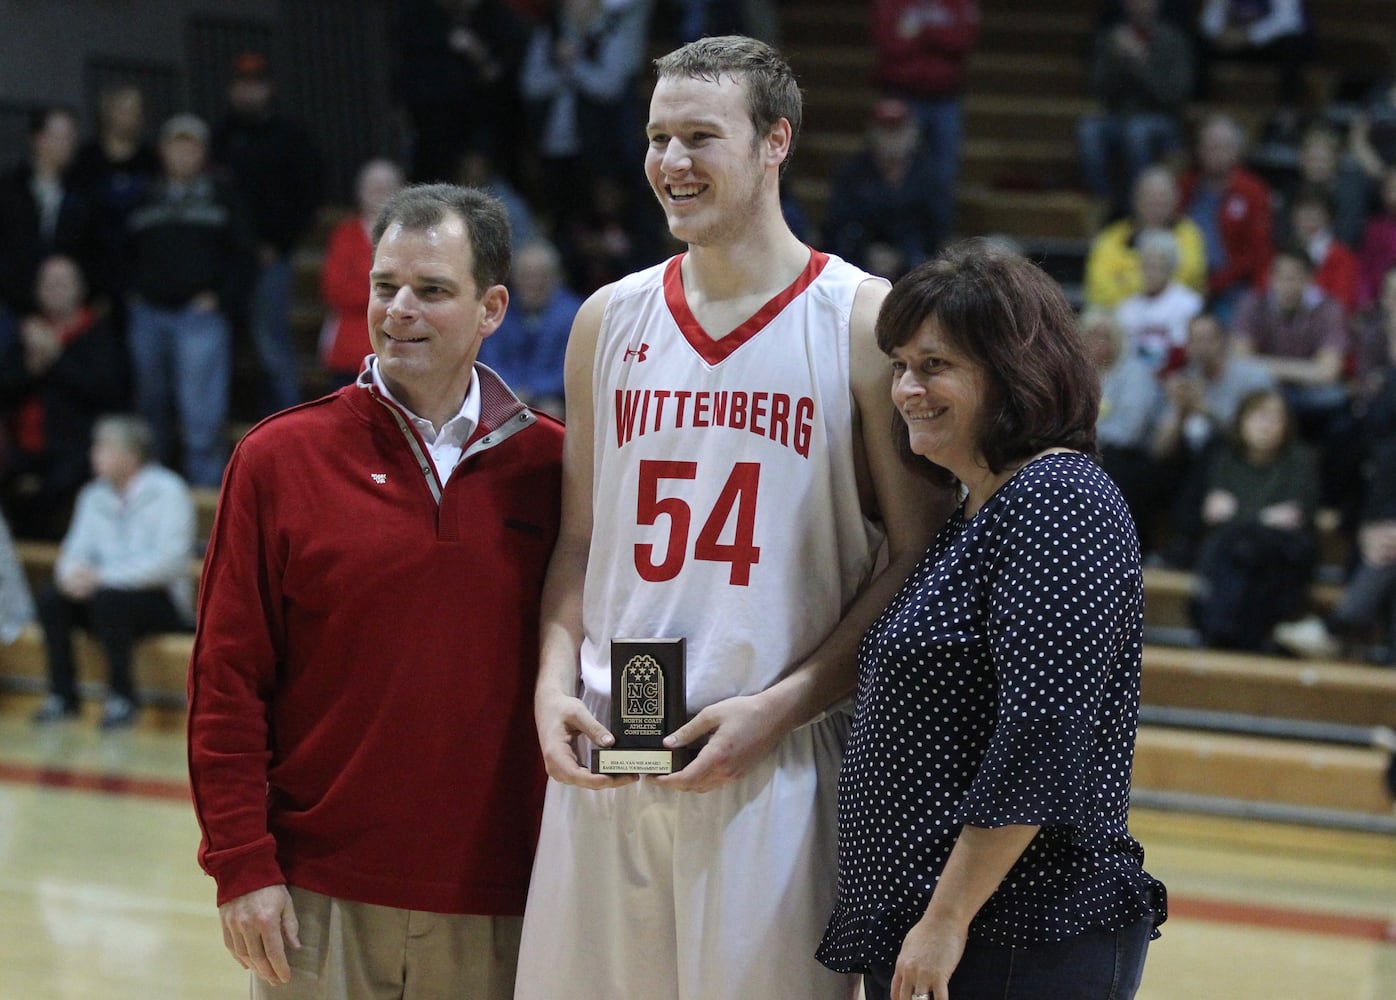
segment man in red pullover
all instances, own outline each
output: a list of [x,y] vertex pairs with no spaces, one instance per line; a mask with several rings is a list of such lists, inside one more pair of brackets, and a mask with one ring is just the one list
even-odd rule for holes
[[404,189],[387,203],[374,226],[368,321],[373,351],[355,385],[266,419],[243,438],[230,461],[208,551],[189,685],[189,762],[204,868],[215,880],[225,944],[253,977],[254,998],[438,997],[510,1000],[520,923],[539,823],[544,777],[531,719],[541,584],[559,521],[561,424],[522,405],[502,381],[475,363],[481,340],[496,331],[508,305],[509,229],[501,203],[479,191],[435,184]]
[[1241,165],[1245,148],[1245,136],[1239,125],[1228,116],[1217,114],[1206,119],[1197,135],[1196,166],[1179,182],[1184,212],[1203,230],[1208,268],[1208,309],[1223,322],[1228,321],[1240,297],[1250,289],[1264,286],[1273,250],[1270,191],[1264,180]]

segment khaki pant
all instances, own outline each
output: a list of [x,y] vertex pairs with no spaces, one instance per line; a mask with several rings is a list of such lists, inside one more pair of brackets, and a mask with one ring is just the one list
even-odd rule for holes
[[522,918],[438,914],[346,901],[292,887],[291,893],[299,925],[300,949],[287,952],[293,975],[290,983],[273,988],[253,975],[251,997],[258,1000],[512,1000]]

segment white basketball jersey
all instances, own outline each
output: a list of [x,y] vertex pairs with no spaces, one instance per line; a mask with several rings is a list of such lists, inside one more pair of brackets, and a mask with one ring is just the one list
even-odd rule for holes
[[814,251],[804,272],[744,324],[718,341],[701,329],[684,298],[679,256],[619,281],[603,317],[594,366],[595,415],[594,525],[584,592],[582,674],[588,691],[610,696],[609,640],[618,637],[686,637],[687,708],[690,714],[726,697],[763,691],[820,645],[871,574],[883,534],[861,511],[855,473],[848,325],[856,291],[871,276],[836,257]]

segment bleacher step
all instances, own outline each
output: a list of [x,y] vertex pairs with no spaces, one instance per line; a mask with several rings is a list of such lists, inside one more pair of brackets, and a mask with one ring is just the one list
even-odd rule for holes
[[1394,807],[1384,781],[1390,756],[1383,750],[1325,745],[1292,740],[1215,733],[1141,725],[1138,736],[1133,778],[1135,787],[1142,791],[1202,795],[1246,801],[1389,817]]
[[1358,664],[1327,662],[1306,662],[1258,654],[1146,645],[1143,654],[1142,700],[1146,705],[1228,712],[1364,726],[1396,726],[1396,671]]

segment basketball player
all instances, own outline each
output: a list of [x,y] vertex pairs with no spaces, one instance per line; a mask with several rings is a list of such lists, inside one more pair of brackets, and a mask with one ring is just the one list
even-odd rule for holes
[[[836,786],[858,639],[906,576],[948,511],[897,455],[888,366],[871,333],[887,283],[799,242],[781,218],[778,183],[801,122],[801,96],[789,67],[771,47],[744,37],[702,38],[660,59],[648,126],[647,178],[684,253],[597,291],[582,307],[567,352],[563,523],[545,583],[541,669],[534,709],[550,783],[527,909],[516,997],[520,1000],[850,998],[857,982],[822,969],[813,959],[834,890]],[[673,775],[642,780],[592,775],[586,766],[591,745],[609,745],[610,639],[642,636],[686,638],[688,722],[667,738],[668,746],[703,745],[695,760]],[[878,552],[885,539],[889,561],[879,573]]]

